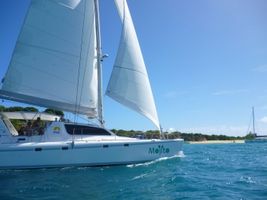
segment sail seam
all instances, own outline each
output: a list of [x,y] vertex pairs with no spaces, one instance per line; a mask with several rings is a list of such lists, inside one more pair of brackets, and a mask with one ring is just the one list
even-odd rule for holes
[[[50,96],[58,98],[58,99],[66,102],[72,103],[74,103],[65,98],[63,98],[60,96],[53,94],[55,93],[44,92],[42,91],[43,94],[46,94]],[[37,89],[33,87],[27,86],[29,85],[22,84],[18,82],[14,81],[11,82],[15,83],[19,83],[21,87],[22,86],[26,88],[30,89],[34,91],[40,91],[40,89]],[[5,91],[7,91],[3,88],[0,90]],[[16,93],[19,94],[21,93]]]
[[[71,84],[75,82],[69,80],[63,79],[63,78],[59,76],[48,72],[44,70],[42,70],[31,65],[26,64],[20,61],[16,61],[16,63],[18,63],[26,67],[27,68],[29,68],[43,73],[49,75],[49,79],[51,77],[57,78],[67,83],[70,83]],[[8,80],[14,82],[16,83],[16,81],[12,80]],[[70,71],[69,69],[68,71]],[[19,84],[21,84],[20,82]]]
[[40,49],[49,51],[64,54],[62,55],[67,55],[79,58],[79,55],[76,55],[61,51],[57,50],[54,50],[49,48],[43,47],[37,45],[29,44],[18,41],[17,44],[19,44],[24,45],[29,47],[38,48]]
[[34,29],[40,32],[40,33],[44,33],[59,40],[70,43],[71,44],[78,46],[78,45],[73,42],[68,40],[64,38],[62,38],[55,34],[47,31],[45,30],[30,24],[25,24],[25,27],[27,27],[31,29]]
[[[23,103],[30,103],[34,105],[53,108],[56,109],[62,108],[62,106],[64,107],[64,111],[74,112],[74,106],[69,102],[65,102],[55,101],[47,99],[40,98],[38,97],[34,97],[29,95],[25,95],[17,93],[10,92],[3,90],[0,89],[0,98],[9,99],[7,100],[17,101]],[[93,107],[83,107],[82,105],[82,110],[84,111],[79,113],[82,114],[89,114],[93,116],[96,116],[95,108]]]
[[127,70],[136,72],[141,74],[145,76],[146,76],[148,75],[143,72],[133,69],[119,66],[116,66],[115,64],[114,68],[125,69]]

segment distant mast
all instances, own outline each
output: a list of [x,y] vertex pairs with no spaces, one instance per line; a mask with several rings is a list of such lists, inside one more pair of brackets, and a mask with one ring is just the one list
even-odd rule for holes
[[255,118],[254,107],[252,107],[252,113],[253,127],[253,134],[256,135],[255,128]]

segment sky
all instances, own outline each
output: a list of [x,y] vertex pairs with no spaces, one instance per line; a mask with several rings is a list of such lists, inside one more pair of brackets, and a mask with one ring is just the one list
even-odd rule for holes
[[[129,7],[140,43],[150,80],[160,120],[164,130],[210,134],[241,135],[246,135],[251,128],[251,107],[255,106],[255,113],[256,133],[261,134],[267,134],[267,4],[267,0],[166,0],[162,1],[148,0],[128,0]],[[0,78],[3,77],[8,66],[24,16],[30,1],[26,0],[0,0]],[[103,64],[103,74],[104,88],[106,88],[115,58],[121,31],[121,24],[113,0],[100,0],[102,45],[103,53],[110,54]],[[105,96],[104,101],[104,116],[106,123],[106,127],[111,128],[132,130],[148,130],[157,128],[149,120]],[[5,106],[20,105],[6,100],[0,103]]]

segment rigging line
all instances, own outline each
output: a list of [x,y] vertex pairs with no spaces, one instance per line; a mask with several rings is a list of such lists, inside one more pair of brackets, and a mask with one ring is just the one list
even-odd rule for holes
[[[80,55],[79,62],[78,71],[77,82],[76,93],[75,108],[75,118],[74,123],[76,123],[77,118],[77,114],[78,104],[77,106],[78,100],[79,87],[80,81],[80,75],[81,65],[83,46],[84,29],[85,21],[85,15],[87,7],[87,1],[84,1],[85,7],[84,6],[83,21],[82,31],[81,38],[81,44]],[[80,105],[79,106],[80,108]]]
[[250,116],[249,123],[249,125],[246,133],[249,134],[250,126],[251,126],[252,116]]

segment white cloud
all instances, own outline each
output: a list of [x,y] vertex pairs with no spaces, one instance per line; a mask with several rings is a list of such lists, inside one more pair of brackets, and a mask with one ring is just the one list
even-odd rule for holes
[[172,99],[176,98],[178,96],[183,96],[189,93],[188,91],[177,91],[179,92],[175,91],[169,91],[165,93],[164,96],[165,98]]
[[177,96],[177,92],[175,91],[170,91],[166,93],[165,93],[164,97],[169,98],[175,98]]
[[264,117],[260,119],[260,122],[265,123],[267,123],[267,116]]
[[225,95],[233,95],[243,93],[245,93],[249,91],[244,89],[240,89],[238,90],[223,90],[214,92],[212,95],[218,96]]
[[175,132],[177,130],[174,128],[168,128],[166,131],[169,133]]

